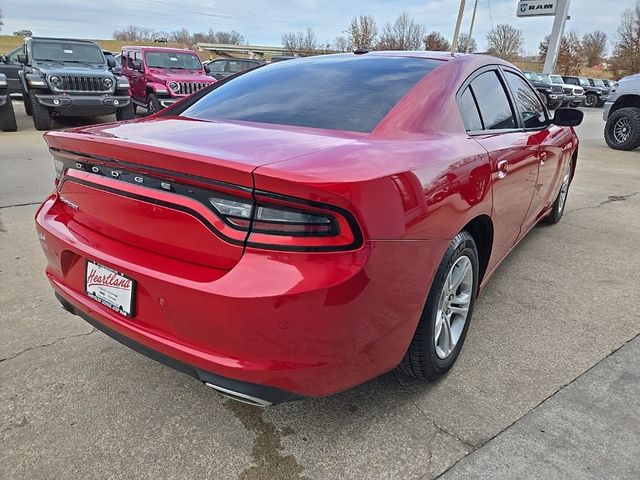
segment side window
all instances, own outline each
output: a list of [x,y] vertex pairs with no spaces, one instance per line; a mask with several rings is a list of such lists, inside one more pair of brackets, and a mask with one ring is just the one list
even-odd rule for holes
[[23,47],[21,46],[11,51],[7,56],[10,62],[14,62],[16,63],[18,62],[18,58],[17,58],[19,54],[23,53]]
[[517,107],[522,117],[526,129],[538,129],[547,126],[547,118],[545,110],[541,103],[537,93],[529,86],[525,80],[513,72],[505,71],[505,77],[510,88],[515,98]]
[[129,68],[128,58],[128,54],[127,51],[123,51],[125,50],[121,51],[121,58],[120,60],[122,68]]
[[229,61],[228,63],[228,67],[227,71],[232,73],[236,73],[242,70],[243,70],[243,63],[245,62],[237,61]]
[[224,72],[225,63],[227,62],[223,61],[215,61],[208,64],[209,68],[209,71],[213,73],[220,73]]
[[516,128],[516,124],[511,106],[504,88],[500,79],[495,71],[488,71],[475,78],[471,83],[471,87],[479,108],[481,117],[485,130],[495,130]]
[[479,131],[483,130],[483,126],[474,95],[470,87],[467,87],[460,98],[460,108],[464,123],[467,131]]

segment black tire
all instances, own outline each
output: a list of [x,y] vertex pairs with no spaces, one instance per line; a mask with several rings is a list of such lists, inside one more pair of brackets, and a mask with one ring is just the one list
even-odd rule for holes
[[[634,107],[625,107],[617,110],[610,114],[607,120],[604,133],[606,143],[612,149],[628,151],[640,147],[640,108]],[[626,124],[627,131],[619,129]],[[618,127],[618,132],[615,131]]]
[[148,115],[152,115],[158,112],[162,109],[162,107],[160,103],[156,94],[152,93],[150,93],[147,98],[147,107]]
[[135,118],[135,114],[134,110],[133,105],[134,104],[130,103],[128,105],[122,108],[117,109],[115,114],[118,121],[130,120],[134,118]]
[[28,92],[23,92],[22,95],[25,111],[28,116],[32,116],[32,109],[31,100]]
[[42,131],[51,129],[52,123],[51,117],[48,109],[39,104],[33,92],[29,92],[30,97],[30,101],[32,109],[32,116],[34,125],[37,130]]
[[7,102],[4,106],[0,107],[0,130],[7,132],[13,132],[17,130],[17,124],[13,107],[10,97]]
[[[464,230],[454,238],[447,249],[433,280],[422,315],[411,343],[403,359],[398,367],[400,372],[419,379],[430,381],[435,381],[447,373],[456,361],[464,342],[472,317],[477,292],[478,280],[478,256],[476,244],[472,236]],[[473,273],[473,285],[471,291],[467,317],[459,338],[455,346],[446,358],[440,358],[436,352],[436,341],[435,337],[436,321],[439,305],[447,277],[450,271],[463,256],[467,257],[472,267]]]
[[598,99],[597,95],[593,94],[587,94],[584,103],[585,107],[590,108],[594,108],[596,107],[598,103]]
[[569,189],[573,175],[573,159],[571,159],[565,169],[561,185],[560,190],[555,200],[551,211],[543,220],[544,223],[549,224],[555,224],[559,222],[563,215],[566,207],[566,203],[568,196]]

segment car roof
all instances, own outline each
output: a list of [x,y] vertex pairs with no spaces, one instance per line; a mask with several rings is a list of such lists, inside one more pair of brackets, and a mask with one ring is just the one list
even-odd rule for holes
[[179,53],[190,52],[197,55],[197,52],[186,48],[182,49],[178,48],[165,47],[147,46],[123,46],[120,50],[134,50],[145,51],[149,50],[156,51],[175,52]]
[[26,41],[38,40],[38,41],[65,42],[73,42],[78,43],[95,44],[97,43],[91,40],[81,39],[66,38],[50,37],[29,37]]

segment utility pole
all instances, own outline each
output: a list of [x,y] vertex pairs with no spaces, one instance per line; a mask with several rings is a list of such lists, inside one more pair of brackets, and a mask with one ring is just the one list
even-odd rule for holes
[[469,49],[470,47],[473,30],[476,16],[477,8],[478,4],[478,0],[475,0],[475,2],[472,16],[470,28],[466,46],[465,51],[465,53],[469,53]]
[[451,43],[451,52],[452,56],[455,55],[457,49],[458,43],[458,39],[460,32],[461,25],[463,18],[466,0],[461,0],[459,12],[456,24],[455,30],[454,37]]
[[554,22],[549,42],[548,49],[543,70],[543,73],[548,74],[554,73],[556,63],[558,58],[561,42],[564,32],[569,10],[570,0],[558,0]]

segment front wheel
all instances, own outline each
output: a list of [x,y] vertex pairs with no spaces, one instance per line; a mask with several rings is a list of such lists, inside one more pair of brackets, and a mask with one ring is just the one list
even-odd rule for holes
[[588,94],[585,99],[584,103],[585,107],[592,108],[596,107],[598,103],[598,97],[594,94]]
[[559,222],[563,215],[565,208],[573,172],[573,160],[570,160],[567,164],[564,171],[560,190],[555,200],[551,212],[542,220],[548,224],[555,224]]
[[128,105],[122,108],[119,108],[116,112],[116,118],[118,121],[129,120],[135,118],[135,114],[134,110],[133,105],[134,104],[130,103]]
[[0,107],[0,130],[7,132],[13,132],[17,130],[17,125],[15,115],[10,97],[7,102],[4,106]]
[[604,134],[606,143],[610,148],[618,150],[633,150],[640,147],[640,108],[634,107],[628,107],[619,109],[610,114],[607,120]]
[[152,93],[151,92],[148,96],[147,101],[147,107],[148,115],[152,115],[156,113],[162,109],[161,105],[159,100],[156,94]]
[[397,369],[403,373],[423,380],[434,381],[446,374],[456,361],[465,340],[471,319],[476,297],[478,281],[478,254],[474,238],[464,230],[452,240],[434,277],[423,312],[408,350]]
[[52,122],[50,114],[47,108],[39,104],[33,92],[29,92],[32,111],[32,115],[34,126],[37,130],[41,131],[46,130],[51,130]]

